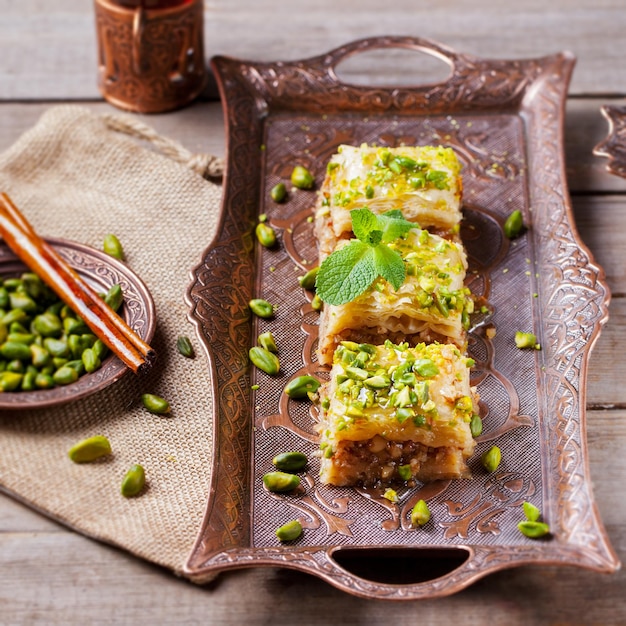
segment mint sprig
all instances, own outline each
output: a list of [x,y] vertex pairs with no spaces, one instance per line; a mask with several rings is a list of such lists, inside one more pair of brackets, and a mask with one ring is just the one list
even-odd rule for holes
[[324,260],[320,267],[316,281],[316,293],[325,302],[332,305],[344,304],[353,300],[367,290],[378,277],[385,278],[397,291],[404,282],[406,275],[405,265],[400,254],[386,245],[404,236],[416,225],[404,219],[400,210],[390,210],[378,216],[365,207],[351,211],[352,228],[356,237],[345,246],[335,251]]

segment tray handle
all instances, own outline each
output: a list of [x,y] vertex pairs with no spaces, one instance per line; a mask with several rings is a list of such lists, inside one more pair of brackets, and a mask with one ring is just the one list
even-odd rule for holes
[[413,546],[393,548],[349,547],[337,547],[325,552],[325,563],[321,566],[326,581],[341,589],[362,597],[395,600],[410,600],[445,596],[460,591],[488,573],[506,565],[494,562],[491,566],[484,562],[490,551],[479,547],[460,546],[440,547]]
[[319,68],[325,70],[330,80],[338,85],[346,84],[338,76],[336,70],[339,65],[350,57],[375,50],[398,48],[411,50],[423,53],[439,59],[444,62],[450,67],[451,73],[446,79],[430,84],[444,84],[456,77],[462,76],[467,65],[468,55],[463,55],[444,45],[427,39],[404,36],[382,36],[380,37],[364,38],[334,49],[322,56],[310,60],[313,64],[317,61]]

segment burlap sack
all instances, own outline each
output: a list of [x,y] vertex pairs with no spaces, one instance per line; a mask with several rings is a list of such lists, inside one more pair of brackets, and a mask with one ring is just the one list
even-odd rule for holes
[[[128,265],[145,281],[155,301],[157,328],[152,345],[159,353],[157,364],[146,378],[129,373],[118,383],[88,398],[53,409],[0,412],[0,487],[24,502],[87,535],[121,547],[134,554],[179,572],[198,532],[207,500],[211,459],[211,389],[207,364],[187,317],[184,295],[193,269],[214,236],[220,204],[221,188],[190,168],[219,173],[219,161],[195,157],[137,124],[135,117],[97,116],[77,106],[61,106],[50,109],[13,147],[0,156],[0,190],[7,192],[41,235],[69,239],[100,248],[105,234],[115,232],[123,244]],[[108,436],[114,453],[106,462],[77,465],[68,460],[67,451],[75,442],[98,433]],[[127,499],[120,495],[121,478],[133,463],[141,463],[146,469],[147,489],[140,497]],[[168,398],[173,409],[168,417],[153,416],[142,407],[139,396],[147,391]],[[183,333],[191,337],[199,354],[192,360],[182,357],[176,349],[176,337]],[[127,134],[131,131],[151,141],[143,145]],[[172,159],[189,160],[185,165]]]

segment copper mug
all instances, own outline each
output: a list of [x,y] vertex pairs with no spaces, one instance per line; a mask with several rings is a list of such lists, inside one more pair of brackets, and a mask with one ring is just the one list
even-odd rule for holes
[[95,0],[95,9],[98,46],[98,86],[105,100],[120,108],[141,113],[159,113],[179,108],[191,102],[204,88],[206,77],[203,46],[203,0]]

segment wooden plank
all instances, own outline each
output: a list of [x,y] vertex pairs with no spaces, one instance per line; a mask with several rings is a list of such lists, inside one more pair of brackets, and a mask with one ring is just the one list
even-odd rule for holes
[[[290,4],[287,11],[279,0],[249,1],[213,0],[205,4],[205,59],[220,54],[267,61],[293,60],[321,54],[351,41],[376,34],[418,36],[438,41],[461,52],[489,58],[531,58],[571,49],[579,59],[572,83],[572,94],[624,94],[626,82],[626,67],[623,61],[623,49],[616,43],[622,41],[626,18],[621,0],[579,0],[575,3],[562,0],[548,4],[541,0],[520,0],[503,10],[487,0],[464,3],[448,1],[420,7],[412,0],[397,0],[393,3],[365,0],[358,3],[318,0],[314,6],[302,0]],[[96,49],[93,4],[82,0],[55,0],[54,10],[42,10],[41,0],[0,0],[0,98],[6,100],[59,99],[93,99],[99,97],[96,82]],[[419,57],[391,56],[388,60],[352,59],[340,73],[351,81],[374,83],[432,75],[422,71]]]
[[[568,184],[572,194],[586,194],[592,192],[626,193],[626,179],[609,174],[606,170],[606,159],[594,156],[591,150],[608,134],[608,126],[599,109],[603,104],[619,104],[622,100],[606,98],[569,99],[567,104],[564,134]],[[96,103],[82,102],[77,104],[88,108],[97,113],[128,115],[153,127],[164,136],[174,138],[191,151],[225,156],[225,144],[223,113],[219,103],[201,101],[174,113],[142,116],[122,112],[106,103]],[[0,126],[0,150],[6,149],[24,132],[30,128],[47,109],[60,103],[47,102],[9,103],[0,104],[3,122]]]
[[[210,585],[198,587],[124,553],[74,534],[16,533],[0,534],[0,567],[11,576],[3,576],[0,591],[3,623],[11,624],[91,624],[243,624],[294,623],[303,624],[366,624],[415,624],[416,609],[423,624],[439,623],[443,615],[447,623],[461,623],[476,626],[485,624],[487,612],[489,624],[513,626],[534,623],[593,623],[609,625],[622,623],[626,605],[623,594],[626,578],[624,570],[609,576],[575,568],[525,567],[492,575],[460,593],[446,599],[404,603],[373,602],[350,596],[336,590],[317,578],[287,570],[259,568],[222,574]],[[624,526],[624,507],[610,506],[621,519],[607,527],[615,548],[623,555],[626,551],[626,532]],[[611,451],[620,452],[616,445]]]

